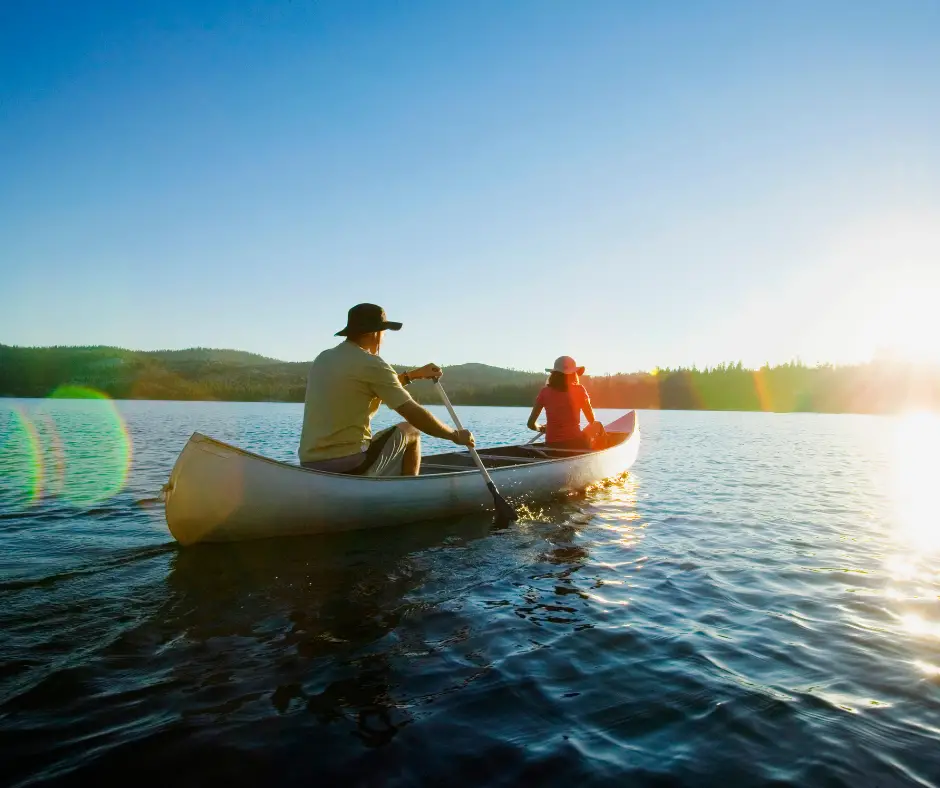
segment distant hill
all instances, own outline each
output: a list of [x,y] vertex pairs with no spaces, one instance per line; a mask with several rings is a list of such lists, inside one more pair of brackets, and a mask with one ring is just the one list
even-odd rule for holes
[[135,351],[109,346],[59,346],[26,348],[0,344],[0,352],[9,351],[11,358],[18,354],[24,353],[33,358],[48,363],[61,363],[69,359],[104,365],[112,365],[140,360],[162,361],[174,363],[185,362],[218,362],[236,365],[258,365],[284,363],[275,359],[244,351],[225,349],[193,348],[180,350]]
[[[796,362],[752,371],[739,363],[704,369],[663,369],[656,374],[640,373],[583,378],[595,407],[667,409],[746,410],[887,413],[911,409],[940,409],[940,372],[938,368],[882,362],[852,366],[805,366]],[[0,345],[0,397],[46,397],[62,386],[88,387],[116,399],[224,400],[303,402],[309,362],[285,362],[241,351],[200,348],[145,352],[109,347],[65,347],[25,348]],[[514,370],[471,362],[444,368],[448,394],[456,404],[530,406],[546,378],[545,373]],[[429,381],[418,381],[410,389],[419,402],[439,401]],[[396,366],[399,372],[410,367]]]
[[146,356],[180,362],[190,361],[203,362],[221,362],[240,365],[259,365],[284,363],[279,360],[244,351],[224,349],[192,348],[181,350],[165,350],[146,352]]
[[[545,373],[537,373],[504,368],[478,363],[465,363],[444,368],[446,382],[449,387],[471,387],[490,388],[503,385],[518,385],[536,382],[542,385],[547,377]],[[398,372],[414,367],[392,364]]]
[[[64,385],[92,388],[117,399],[202,399],[252,401],[303,401],[309,362],[287,362],[237,350],[197,348],[181,350],[135,351],[112,347],[64,347],[28,348],[0,345],[0,396],[45,397]],[[468,390],[481,391],[507,385],[541,384],[545,376],[480,364],[465,364],[448,367],[445,372],[449,389],[460,399]],[[435,398],[430,383],[418,382],[413,390],[417,398]],[[399,372],[411,366],[395,365]]]

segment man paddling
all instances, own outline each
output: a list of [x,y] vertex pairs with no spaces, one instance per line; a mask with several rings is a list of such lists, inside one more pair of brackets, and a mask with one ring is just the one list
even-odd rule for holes
[[[432,363],[399,375],[378,356],[385,330],[401,330],[402,323],[388,320],[381,306],[366,303],[353,306],[348,312],[347,325],[335,335],[345,337],[340,344],[319,354],[311,366],[307,381],[303,425],[298,457],[303,467],[337,473],[372,476],[417,475],[420,469],[420,432],[468,447],[474,446],[474,437],[469,431],[451,429],[414,401],[404,387],[415,380],[439,378],[442,374],[441,368]],[[407,421],[373,435],[370,428],[371,420],[382,401]]]

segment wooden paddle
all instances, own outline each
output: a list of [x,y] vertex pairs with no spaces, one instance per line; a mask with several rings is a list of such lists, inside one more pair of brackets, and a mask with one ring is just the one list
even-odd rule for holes
[[[471,456],[480,471],[493,498],[498,520],[505,522],[515,522],[519,517],[514,509],[500,494],[476,450],[472,447],[468,447]],[[434,379],[434,383],[458,431],[464,429],[447,395],[438,379]]]

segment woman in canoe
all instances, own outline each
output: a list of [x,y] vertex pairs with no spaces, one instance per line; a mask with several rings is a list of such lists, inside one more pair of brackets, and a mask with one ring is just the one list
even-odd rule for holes
[[[546,447],[556,448],[587,449],[600,448],[605,429],[595,418],[588,393],[580,383],[579,376],[584,374],[585,368],[577,365],[574,359],[568,356],[557,358],[552,369],[546,369],[550,374],[546,386],[540,391],[530,414],[527,426],[533,430],[546,433]],[[544,408],[548,424],[535,423]],[[582,411],[589,422],[582,432],[580,425]]]

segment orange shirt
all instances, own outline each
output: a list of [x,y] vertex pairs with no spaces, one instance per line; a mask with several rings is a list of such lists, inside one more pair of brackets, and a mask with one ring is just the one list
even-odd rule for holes
[[547,420],[546,443],[553,443],[566,441],[578,438],[581,433],[580,425],[582,405],[590,403],[589,395],[581,384],[571,385],[566,391],[560,391],[546,386],[542,388],[536,400],[536,404],[544,407]]

